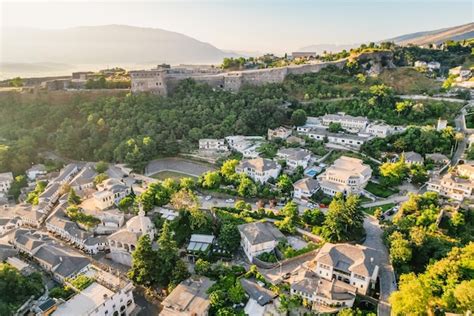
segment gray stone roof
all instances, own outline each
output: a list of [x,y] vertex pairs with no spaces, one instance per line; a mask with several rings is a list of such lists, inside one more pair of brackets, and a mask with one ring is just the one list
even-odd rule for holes
[[272,223],[268,222],[256,222],[252,223],[244,224],[237,226],[242,235],[253,245],[271,241],[276,241],[281,239],[285,239],[285,237]]
[[268,289],[264,288],[254,281],[243,278],[242,279],[241,277],[240,282],[246,293],[260,305],[263,306],[271,302],[277,295],[277,294]]
[[407,162],[421,162],[421,164],[424,160],[423,157],[419,154],[415,152],[411,151],[412,152],[408,152],[404,153],[406,163]]
[[82,169],[71,181],[70,185],[73,186],[78,186],[88,184],[92,182],[97,175],[97,173],[95,169],[95,165],[92,163],[88,163]]
[[300,148],[283,148],[278,151],[277,155],[281,155],[289,157],[286,159],[298,161],[305,159],[306,157],[311,155],[311,153],[307,150]]
[[371,277],[376,265],[374,261],[377,256],[376,250],[360,245],[326,243],[319,252],[316,257],[316,261],[333,267],[348,273],[353,272],[362,276]]
[[279,167],[277,163],[275,161],[267,159],[261,158],[256,158],[254,159],[244,160],[240,162],[239,167],[239,168],[243,169],[248,168],[253,169],[259,172],[264,172],[270,170],[276,169]]
[[69,277],[74,274],[78,272],[88,265],[90,264],[90,260],[85,257],[76,253],[74,253],[68,249],[51,243],[52,244],[45,244],[34,254],[34,258],[43,262],[50,266],[53,272],[65,278]]
[[294,183],[293,186],[294,188],[298,188],[304,191],[311,192],[316,190],[319,186],[319,184],[317,180],[310,178],[303,178]]

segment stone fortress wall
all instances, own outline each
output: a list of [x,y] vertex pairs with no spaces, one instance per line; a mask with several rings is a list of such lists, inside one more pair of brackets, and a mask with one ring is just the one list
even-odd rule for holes
[[[298,75],[308,73],[316,73],[329,66],[335,66],[342,69],[349,59],[345,58],[337,61],[325,62],[310,64],[294,65],[283,67],[252,70],[212,73],[204,73],[200,74],[195,72],[186,73],[181,70],[179,73],[174,73],[172,68],[161,68],[151,70],[135,71],[130,72],[132,80],[132,92],[144,92],[148,91],[160,95],[166,95],[174,90],[181,80],[190,78],[196,81],[205,83],[216,89],[223,89],[234,92],[239,91],[242,86],[249,85],[257,86],[274,83],[282,83],[288,74]],[[364,60],[371,60],[377,63],[383,58],[391,58],[391,53],[384,52],[364,53]]]

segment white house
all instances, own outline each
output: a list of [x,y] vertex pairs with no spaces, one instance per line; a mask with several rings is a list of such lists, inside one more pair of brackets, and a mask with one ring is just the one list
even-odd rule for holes
[[143,210],[141,209],[138,215],[132,218],[127,222],[125,227],[107,237],[110,252],[107,256],[111,259],[125,265],[131,266],[131,254],[135,249],[139,239],[142,235],[146,234],[150,237],[150,241],[154,239],[155,232],[155,228],[150,218],[146,216]]
[[247,136],[237,135],[235,136],[229,136],[225,137],[225,139],[230,148],[238,152],[243,153],[244,150],[248,148],[256,145],[259,146],[264,140],[264,138],[260,136]]
[[37,164],[33,166],[26,171],[26,174],[29,180],[32,181],[36,180],[37,177],[41,175],[45,175],[47,172],[47,171],[46,167],[42,164]]
[[202,150],[214,151],[221,152],[225,152],[229,150],[229,149],[225,142],[225,139],[200,139],[199,142],[199,149]]
[[474,181],[474,163],[472,162],[466,162],[466,163],[458,165],[456,171],[457,169],[457,172],[460,176],[468,178],[469,180]]
[[120,201],[131,193],[131,189],[121,181],[117,179],[113,178],[105,179],[101,184],[97,185],[98,191],[93,193],[93,197],[96,207],[101,210],[104,210],[118,204]]
[[369,139],[368,137],[345,133],[332,133],[325,129],[319,128],[312,128],[305,134],[311,138],[319,141],[323,141],[327,140],[330,143],[336,144],[351,148],[358,149]]
[[376,282],[379,271],[379,266],[374,262],[377,257],[376,251],[361,245],[341,244],[337,244],[325,243],[315,257],[316,265],[313,271],[322,278],[328,280],[336,280],[344,282],[354,287],[358,293],[367,294],[368,290],[375,287]]
[[18,229],[21,226],[22,222],[20,217],[17,216],[12,218],[1,217],[0,220],[0,236],[14,229]]
[[356,117],[342,113],[338,114],[328,114],[324,115],[321,119],[323,125],[328,126],[332,123],[339,123],[343,129],[351,131],[360,131],[365,129],[369,121],[366,117]]
[[297,148],[283,148],[278,150],[277,154],[277,158],[286,161],[288,167],[294,169],[300,166],[307,169],[309,163],[311,159],[311,152],[305,149]]
[[270,252],[274,250],[280,240],[284,240],[285,236],[270,222],[254,222],[241,225],[237,226],[241,237],[241,245],[249,261],[252,262],[254,258],[263,253]]
[[268,129],[267,134],[267,139],[271,141],[272,140],[277,139],[277,138],[285,140],[286,139],[292,134],[292,130],[284,127],[279,127],[275,129]]
[[310,178],[304,178],[299,180],[293,184],[294,192],[294,198],[301,199],[309,199],[319,188],[319,184],[317,180]]
[[339,192],[346,194],[352,193],[357,194],[361,192],[368,182],[372,174],[370,166],[363,164],[363,161],[359,159],[345,156],[343,156],[338,159],[323,173],[317,177],[322,191],[327,194],[332,196]]
[[426,68],[427,66],[427,62],[423,61],[418,61],[420,60],[414,62],[414,67],[419,68]]
[[73,189],[77,192],[82,191],[86,189],[91,188],[94,186],[94,180],[95,178],[98,174],[95,169],[95,164],[93,163],[87,163],[74,177],[69,183],[72,189]]
[[392,134],[393,130],[391,126],[387,124],[383,123],[372,123],[368,125],[366,129],[366,133],[380,138],[384,138],[391,134]]
[[455,171],[447,173],[440,177],[436,176],[431,179],[427,184],[427,190],[436,192],[443,196],[459,201],[463,201],[465,199],[472,199],[474,194],[474,166],[471,164],[462,164],[457,166]]
[[7,194],[9,191],[14,180],[13,173],[11,172],[8,172],[4,173],[0,173],[0,194],[5,193],[3,194]]
[[271,178],[276,179],[280,173],[281,167],[279,164],[271,160],[262,158],[254,158],[256,159],[245,160],[241,161],[236,168],[236,173],[244,173],[255,181],[261,183],[265,183]]

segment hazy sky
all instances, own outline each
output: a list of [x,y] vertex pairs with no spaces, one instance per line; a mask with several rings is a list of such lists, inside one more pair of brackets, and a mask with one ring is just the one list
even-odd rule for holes
[[121,24],[160,28],[185,34],[202,41],[211,43],[219,48],[244,51],[275,52],[291,51],[312,44],[346,44],[380,40],[403,34],[458,25],[474,21],[473,0],[311,0],[168,0],[146,1],[16,1],[0,0],[1,20],[1,27],[11,27],[62,28],[85,25]]

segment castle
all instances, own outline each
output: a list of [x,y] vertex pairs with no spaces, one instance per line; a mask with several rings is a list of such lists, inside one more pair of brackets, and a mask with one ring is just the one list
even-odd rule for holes
[[171,67],[168,65],[159,65],[156,69],[146,70],[130,71],[131,81],[131,90],[133,93],[144,92],[149,92],[159,95],[164,96],[173,91],[181,80],[191,78],[198,82],[206,83],[213,88],[218,89],[222,89],[235,92],[245,85],[262,85],[272,83],[281,83],[288,74],[295,74],[316,73],[322,69],[332,65],[342,69],[348,60],[346,59],[336,61],[297,65],[293,65],[282,67],[252,70],[224,72],[217,68],[210,66],[191,66]]

